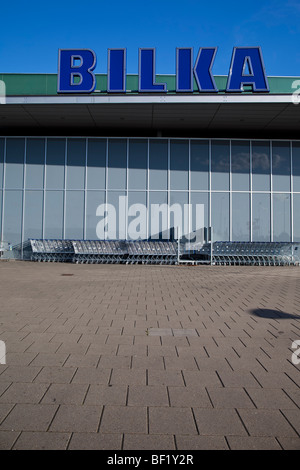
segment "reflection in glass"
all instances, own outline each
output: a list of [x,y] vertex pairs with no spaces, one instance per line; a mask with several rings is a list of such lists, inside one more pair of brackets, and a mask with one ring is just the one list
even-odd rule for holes
[[300,210],[300,194],[294,194],[293,200],[294,199],[293,203],[294,221],[294,241],[296,242],[300,242],[300,216],[299,218]]
[[209,180],[209,141],[202,141],[191,141],[191,190],[208,190]]
[[300,142],[293,142],[293,151],[292,155],[293,163],[293,190],[297,192],[300,192]]
[[45,216],[44,237],[50,239],[63,239],[63,223],[64,195],[64,191],[45,191]]
[[18,139],[8,138],[6,141],[6,160],[5,183],[5,189],[22,189],[23,187],[24,158],[25,148],[25,138]]
[[0,138],[0,188],[2,188],[3,182],[3,175],[4,157],[5,139]]
[[85,174],[86,152],[86,139],[68,139],[67,144],[67,189],[84,189],[85,183]]
[[233,193],[232,196],[232,241],[250,241],[250,201],[249,194],[239,193]]
[[188,190],[189,180],[188,172],[189,170],[189,145],[187,140],[171,140],[170,147],[170,185],[171,189],[178,190]]
[[[154,239],[164,239],[168,238],[167,224],[168,216],[168,193],[165,191],[150,191],[149,194],[149,236]],[[155,205],[159,205],[159,208],[152,207]],[[153,216],[154,212],[156,215],[158,211],[158,216]],[[159,209],[159,211],[156,210]]]
[[96,214],[97,208],[105,203],[105,191],[87,191],[86,196],[87,197],[86,204],[86,238],[92,240],[98,239],[96,231],[97,223],[99,222],[99,218]]
[[84,191],[66,191],[66,202],[65,225],[65,239],[83,239],[84,235]]
[[[107,210],[110,211],[110,215],[115,214],[115,228],[109,222],[107,225],[107,231],[105,235],[107,239],[115,239],[126,240],[126,219],[127,209],[126,192],[110,191],[107,194],[107,203],[112,207],[107,207]],[[111,219],[107,218],[108,222]]]
[[87,189],[105,189],[106,162],[106,139],[88,139],[88,145],[87,168]]
[[136,189],[147,189],[147,177],[148,155],[148,144],[147,140],[137,140],[131,139],[129,142],[129,149],[128,188],[129,190]]
[[290,183],[291,165],[290,146],[290,142],[273,142],[272,153],[272,163],[273,185],[273,191],[290,191]]
[[211,154],[211,170],[212,190],[229,190],[230,149],[229,141],[212,141]]
[[108,180],[107,184],[108,189],[126,189],[126,185],[127,171],[126,172],[127,164],[127,144],[126,140],[109,140],[108,151]]
[[190,202],[192,207],[191,208],[190,232],[195,231],[202,229],[201,224],[201,218],[199,221],[199,217],[200,213],[198,208],[197,210],[197,205],[200,206],[200,205],[204,206],[204,227],[208,227],[209,223],[208,219],[209,209],[208,205],[209,197],[208,193],[206,193],[192,192]]
[[42,230],[43,222],[43,191],[25,191],[25,200],[24,223],[24,232],[23,237],[25,241],[29,238],[36,238],[40,239],[43,238]]
[[148,238],[147,229],[147,193],[144,191],[137,191],[133,192],[128,192],[128,222],[127,239],[138,240],[138,239],[143,240]]
[[252,142],[252,163],[253,185],[253,191],[270,191],[270,173],[271,169],[270,158],[270,142]]
[[46,189],[64,189],[65,164],[66,139],[47,138],[47,142],[46,163]]
[[253,194],[252,213],[252,219],[253,241],[261,241],[265,242],[270,241],[270,194]]
[[211,197],[212,211],[212,217],[213,237],[214,241],[229,241],[230,237],[229,228],[229,193],[212,193]]
[[188,192],[183,192],[172,191],[170,194],[170,212],[169,216],[170,224],[170,237],[172,238],[177,237],[177,229],[179,225],[181,235],[188,235],[190,231],[189,224],[189,217],[190,219],[189,210],[187,206],[189,201],[189,197]]
[[165,140],[154,140],[150,139],[149,150],[149,188],[155,190],[162,190],[167,189],[168,185],[168,142]]
[[4,199],[4,205],[3,236],[3,240],[12,244],[16,244],[21,243],[22,214],[22,199],[23,191],[6,191]]
[[28,189],[42,189],[44,185],[44,175],[45,153],[45,139],[31,139],[27,139],[26,160],[26,176],[25,187]]
[[232,179],[232,190],[247,191],[250,189],[250,143],[246,141],[232,141],[231,151]]
[[273,194],[273,236],[274,242],[287,242],[291,241],[290,220],[290,194]]

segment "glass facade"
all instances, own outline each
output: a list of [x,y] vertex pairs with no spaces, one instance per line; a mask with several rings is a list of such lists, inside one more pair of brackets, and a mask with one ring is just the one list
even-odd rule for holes
[[[31,238],[61,238],[82,239],[113,238],[103,220],[109,211],[116,212],[113,233],[117,239],[136,239],[137,234],[143,239],[156,235],[162,238],[172,235],[166,223],[172,228],[180,223],[186,234],[198,228],[196,214],[198,205],[203,205],[204,226],[213,226],[214,241],[300,241],[300,141],[291,141],[161,138],[116,138],[0,137],[0,227],[2,240],[16,244]],[[157,217],[153,218],[153,210]]]

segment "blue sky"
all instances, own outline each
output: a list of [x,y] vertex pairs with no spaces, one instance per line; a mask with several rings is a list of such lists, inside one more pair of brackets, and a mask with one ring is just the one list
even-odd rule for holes
[[182,1],[175,0],[127,1],[64,1],[51,0],[46,3],[39,1],[23,1],[15,0],[1,5],[0,73],[57,73],[58,48],[89,48],[94,50],[97,56],[96,73],[107,73],[107,49],[116,47],[127,48],[127,73],[138,73],[138,47],[156,47],[156,73],[175,74],[175,47],[193,47],[195,58],[199,47],[219,47],[213,70],[214,75],[228,75],[233,46],[261,46],[263,54],[267,75],[300,76],[300,0],[266,0],[246,2],[212,0],[208,2],[186,0]]

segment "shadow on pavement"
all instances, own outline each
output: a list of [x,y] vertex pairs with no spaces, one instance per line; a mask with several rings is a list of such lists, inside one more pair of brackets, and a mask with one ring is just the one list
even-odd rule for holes
[[297,315],[271,309],[251,309],[253,310],[249,310],[249,313],[261,318],[278,319],[299,319],[300,321],[300,315]]

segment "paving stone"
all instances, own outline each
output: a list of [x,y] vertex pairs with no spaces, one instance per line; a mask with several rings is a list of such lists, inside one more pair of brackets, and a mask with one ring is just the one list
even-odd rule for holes
[[296,404],[291,400],[283,390],[279,389],[272,389],[270,394],[270,389],[257,389],[247,388],[247,392],[255,404],[258,409],[282,409],[280,410],[289,409],[298,409]]
[[14,431],[0,431],[0,450],[11,450],[15,442],[20,434],[20,432]]
[[79,354],[70,354],[67,360],[64,365],[64,367],[96,367],[99,363],[101,355],[93,355],[85,354],[87,355]]
[[[251,410],[239,409],[238,411],[247,429],[251,436],[264,437],[264,436],[275,437],[297,437],[297,435],[292,426],[291,426],[280,412],[279,410]],[[293,409],[292,413],[296,412]]]
[[146,371],[142,369],[131,370],[121,369],[113,369],[112,374],[110,380],[110,384],[115,385],[123,385],[121,384],[128,385],[146,385]]
[[207,409],[193,408],[196,421],[199,432],[200,435],[213,436],[229,436],[236,435],[240,436],[247,435],[247,433],[236,411],[232,409]]
[[169,404],[168,396],[166,387],[161,385],[153,386],[146,386],[130,385],[129,388],[128,402],[128,406],[168,406]]
[[74,432],[72,436],[68,449],[71,450],[121,450],[122,446],[122,434],[114,434],[92,433],[78,433]]
[[207,391],[211,401],[214,408],[230,409],[237,408],[255,408],[253,403],[246,393],[243,388],[231,388],[227,387],[223,388],[216,388],[208,387]]
[[0,426],[0,430],[9,431],[47,431],[50,424],[57,410],[58,406],[54,405],[30,404],[16,404],[15,406]]
[[175,445],[173,436],[165,435],[146,435],[148,434],[141,435],[129,434],[125,434],[123,446],[123,450],[134,450],[138,451],[143,450],[148,450],[152,451],[157,450],[175,450]]
[[224,437],[216,436],[190,436],[176,435],[175,437],[177,445],[177,450],[189,451],[200,450],[229,450],[228,446]]
[[119,406],[105,406],[103,416],[101,422],[100,428],[100,432],[107,433],[122,433],[147,434],[147,411],[146,407],[137,406],[133,407]]
[[231,450],[281,450],[280,446],[276,439],[271,437],[246,437],[230,436],[227,438]]
[[288,438],[280,437],[279,436],[278,441],[284,450],[300,450],[300,438]]
[[58,410],[50,427],[50,432],[97,432],[99,424],[102,411],[102,406],[89,406],[83,405],[79,406],[75,405],[60,405]]
[[125,405],[128,391],[128,387],[124,385],[91,385],[88,390],[84,403],[87,405]]
[[84,367],[80,367],[82,368],[78,368],[72,380],[72,383],[91,384],[108,384],[111,373],[111,369],[92,368]]
[[0,403],[14,403],[12,404],[21,403],[30,403],[34,404],[34,403],[38,404],[44,395],[47,390],[48,385],[44,384],[32,383],[13,383],[0,398]]
[[46,366],[46,367],[41,368],[40,373],[35,377],[34,382],[37,383],[70,383],[77,369],[73,367],[50,367]]
[[74,383],[70,384],[51,384],[49,388],[43,398],[41,403],[50,404],[62,404],[79,405],[83,403],[88,388],[88,384],[77,384]]
[[150,357],[133,357],[132,360],[132,366],[131,364],[132,369],[142,369],[161,370],[165,370],[164,362],[164,358],[161,356],[154,356]]
[[187,386],[197,386],[204,387],[209,386],[222,387],[222,383],[219,378],[217,374],[214,370],[198,371],[188,371],[184,370],[183,372],[184,380]]
[[184,385],[184,383],[181,371],[173,370],[168,370],[164,371],[148,369],[148,385],[162,385],[179,386]]
[[212,406],[211,401],[207,392],[205,388],[200,386],[196,386],[192,386],[180,387],[168,387],[169,394],[171,406],[175,406],[183,407],[187,406],[192,407],[198,407],[211,408]]
[[9,382],[21,382],[23,383],[28,382],[32,382],[37,376],[41,370],[43,368],[39,367],[29,366],[25,367],[23,366],[19,366],[9,365],[0,376],[0,381]]
[[149,434],[159,434],[172,435],[179,434],[196,435],[197,431],[194,420],[191,408],[169,407],[149,407]]
[[22,432],[13,447],[14,450],[66,450],[71,435],[70,433],[38,432]]

